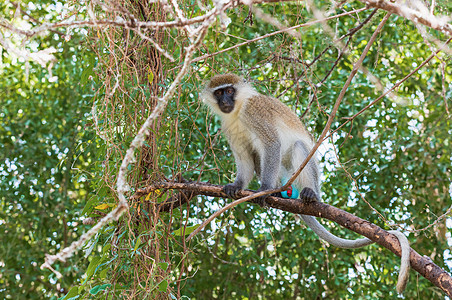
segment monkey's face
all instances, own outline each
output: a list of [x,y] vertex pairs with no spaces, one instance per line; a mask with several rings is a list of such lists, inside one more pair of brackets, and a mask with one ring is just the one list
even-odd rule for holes
[[234,99],[236,91],[234,87],[230,86],[226,86],[228,87],[220,88],[216,89],[213,93],[218,105],[220,109],[223,113],[229,113],[233,111],[235,103],[235,99]]

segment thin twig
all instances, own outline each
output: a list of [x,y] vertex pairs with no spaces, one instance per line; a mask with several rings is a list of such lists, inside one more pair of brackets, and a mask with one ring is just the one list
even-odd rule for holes
[[201,56],[193,60],[193,62],[197,62],[217,55],[248,44],[279,34],[285,32],[294,30],[298,28],[307,27],[325,21],[360,12],[366,10],[366,7],[361,9],[355,10],[348,12],[336,15],[320,20],[316,20],[290,27],[270,33],[264,35],[235,45],[219,51]]
[[340,104],[353,78],[358,71],[371,46],[376,39],[381,30],[386,22],[389,18],[391,14],[387,13],[369,40],[358,61],[355,63],[351,72],[338,97],[322,133],[308,155],[295,173],[291,177],[289,181],[281,188],[273,192],[278,192],[288,188],[294,181],[299,175],[309,161],[314,155],[316,151],[320,145],[323,141],[331,126]]
[[335,133],[344,126],[353,120],[358,116],[378,102],[391,92],[396,89],[405,81],[418,71],[420,69],[424,66],[440,52],[441,52],[444,46],[445,48],[447,44],[452,41],[452,38],[449,38],[443,45],[443,47],[440,47],[437,51],[432,54],[417,67],[402,79],[391,87],[391,88],[386,91],[376,99],[370,103],[365,107],[362,109],[357,113],[350,117],[346,121],[324,138],[324,140],[328,139],[331,135]]

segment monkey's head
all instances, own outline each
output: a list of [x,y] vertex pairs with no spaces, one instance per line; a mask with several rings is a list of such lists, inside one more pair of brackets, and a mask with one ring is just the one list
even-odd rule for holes
[[223,114],[228,114],[234,111],[239,111],[239,109],[243,104],[246,99],[252,95],[258,93],[244,79],[234,74],[225,74],[212,77],[206,85],[201,95],[202,100],[211,107],[214,112],[220,115]]

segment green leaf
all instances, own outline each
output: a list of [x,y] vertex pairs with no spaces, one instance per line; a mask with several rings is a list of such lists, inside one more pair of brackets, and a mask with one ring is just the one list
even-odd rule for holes
[[85,215],[87,212],[91,210],[91,209],[94,205],[94,204],[97,200],[97,198],[96,197],[92,197],[86,204],[81,214],[81,215]]
[[161,281],[158,287],[158,289],[160,292],[164,292],[166,291],[168,287],[168,283],[167,280],[163,280],[162,283]]
[[138,238],[135,244],[134,251],[137,251],[138,248],[141,244],[141,237],[138,237]]
[[111,244],[107,244],[103,247],[102,252],[104,254],[108,252],[106,251],[109,251],[111,247]]
[[184,227],[182,227],[172,232],[175,236],[180,236],[184,233],[185,235],[189,235],[190,234],[200,226],[202,224],[196,224],[198,225],[190,226],[185,228],[185,233],[184,231]]
[[158,263],[158,266],[162,269],[166,271],[169,265],[169,264],[165,262],[162,262]]
[[94,274],[95,270],[100,263],[100,257],[94,257],[91,261],[85,273],[86,274],[86,278],[83,284],[85,284],[88,279]]
[[59,298],[59,300],[64,300],[75,299],[79,297],[79,287],[77,286],[73,286],[69,291],[64,297]]
[[97,295],[100,291],[104,291],[105,290],[111,286],[111,284],[102,284],[104,285],[100,285],[96,286],[89,291],[89,293],[93,295]]
[[107,268],[103,270],[99,273],[99,278],[101,279],[105,279],[109,270],[109,268]]

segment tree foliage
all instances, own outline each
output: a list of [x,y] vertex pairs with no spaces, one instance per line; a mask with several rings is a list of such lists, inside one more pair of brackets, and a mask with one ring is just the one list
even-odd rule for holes
[[[370,9],[296,29],[294,34],[283,32],[236,47],[240,43],[260,37],[283,28],[313,21],[316,11],[322,10],[330,16],[364,7],[357,0],[337,6],[326,1],[254,4],[259,11],[250,12],[246,5],[238,5],[228,10],[209,30],[195,57],[209,56],[191,63],[190,75],[185,76],[165,110],[155,121],[144,144],[136,153],[136,163],[128,166],[129,200],[130,209],[118,220],[106,226],[85,245],[84,252],[54,266],[64,277],[58,280],[50,270],[39,270],[46,253],[53,253],[66,246],[89,228],[82,219],[95,220],[114,209],[118,201],[115,186],[119,168],[128,148],[144,121],[158,105],[158,99],[168,89],[180,70],[190,39],[188,31],[174,27],[143,31],[148,40],[139,31],[117,26],[92,27],[70,31],[71,39],[66,42],[63,29],[57,29],[27,42],[25,47],[32,50],[55,47],[57,61],[50,71],[33,62],[25,62],[6,51],[1,52],[1,100],[0,220],[0,269],[0,295],[6,298],[107,298],[162,299],[183,297],[195,299],[315,299],[319,298],[352,299],[398,298],[395,289],[400,258],[376,245],[354,250],[339,249],[324,243],[291,214],[244,203],[214,221],[190,242],[185,239],[196,226],[229,200],[198,195],[187,204],[169,212],[158,212],[157,204],[178,193],[170,190],[160,190],[138,199],[131,197],[136,190],[156,182],[181,179],[226,184],[234,179],[234,160],[220,129],[219,121],[199,102],[198,95],[205,80],[216,73],[234,72],[248,78],[260,92],[273,95],[296,111],[316,139],[322,132],[332,108],[353,66],[386,12]],[[450,49],[440,53],[400,85],[394,92],[352,119],[354,115],[424,62],[448,37],[443,33],[423,27],[393,14],[364,61],[364,68],[354,78],[339,109],[329,137],[319,152],[322,168],[322,200],[387,229],[400,228],[408,237],[413,248],[450,272],[450,226],[452,151],[451,143],[452,77]],[[93,1],[94,13],[99,19],[128,19],[130,14],[139,21],[166,21],[171,15],[159,1],[115,1],[109,11]],[[63,19],[57,12],[48,13],[59,1],[21,1],[21,18],[14,15],[18,8],[11,2],[0,5],[2,18],[37,24],[24,17],[26,12],[40,22],[56,22]],[[404,298],[440,297],[444,293],[413,271]],[[180,9],[191,18],[201,16],[214,3],[197,1],[179,1]],[[84,2],[64,9],[81,19],[90,17]],[[357,236],[331,222],[321,221],[335,233],[351,239]],[[452,6],[446,1],[437,1],[436,12],[440,15],[451,14]],[[171,61],[154,44],[162,46],[175,61]],[[230,47],[234,49],[214,54]]]
[[[0,234],[2,242],[0,246],[0,297],[4,299],[41,299],[46,296],[65,294],[70,286],[80,277],[86,266],[86,260],[79,261],[81,255],[77,255],[73,262],[64,263],[55,267],[66,276],[57,282],[55,274],[43,273],[39,268],[46,253],[53,253],[66,246],[86,228],[80,222],[81,211],[92,190],[90,184],[91,176],[88,172],[88,166],[97,159],[96,148],[96,138],[92,131],[86,129],[89,125],[88,116],[90,112],[93,91],[90,85],[83,82],[83,70],[80,66],[95,58],[88,52],[81,36],[75,35],[71,42],[65,42],[59,34],[52,34],[34,39],[30,47],[41,49],[52,47],[59,49],[56,55],[58,62],[52,67],[52,74],[35,62],[25,62],[2,50],[0,68],[2,80],[0,80],[0,149],[0,198],[1,202],[0,217]],[[28,6],[36,19],[55,16],[45,11],[54,4],[42,0],[37,9],[31,1]],[[1,4],[1,12],[2,16],[11,16],[15,11],[13,5]]]

